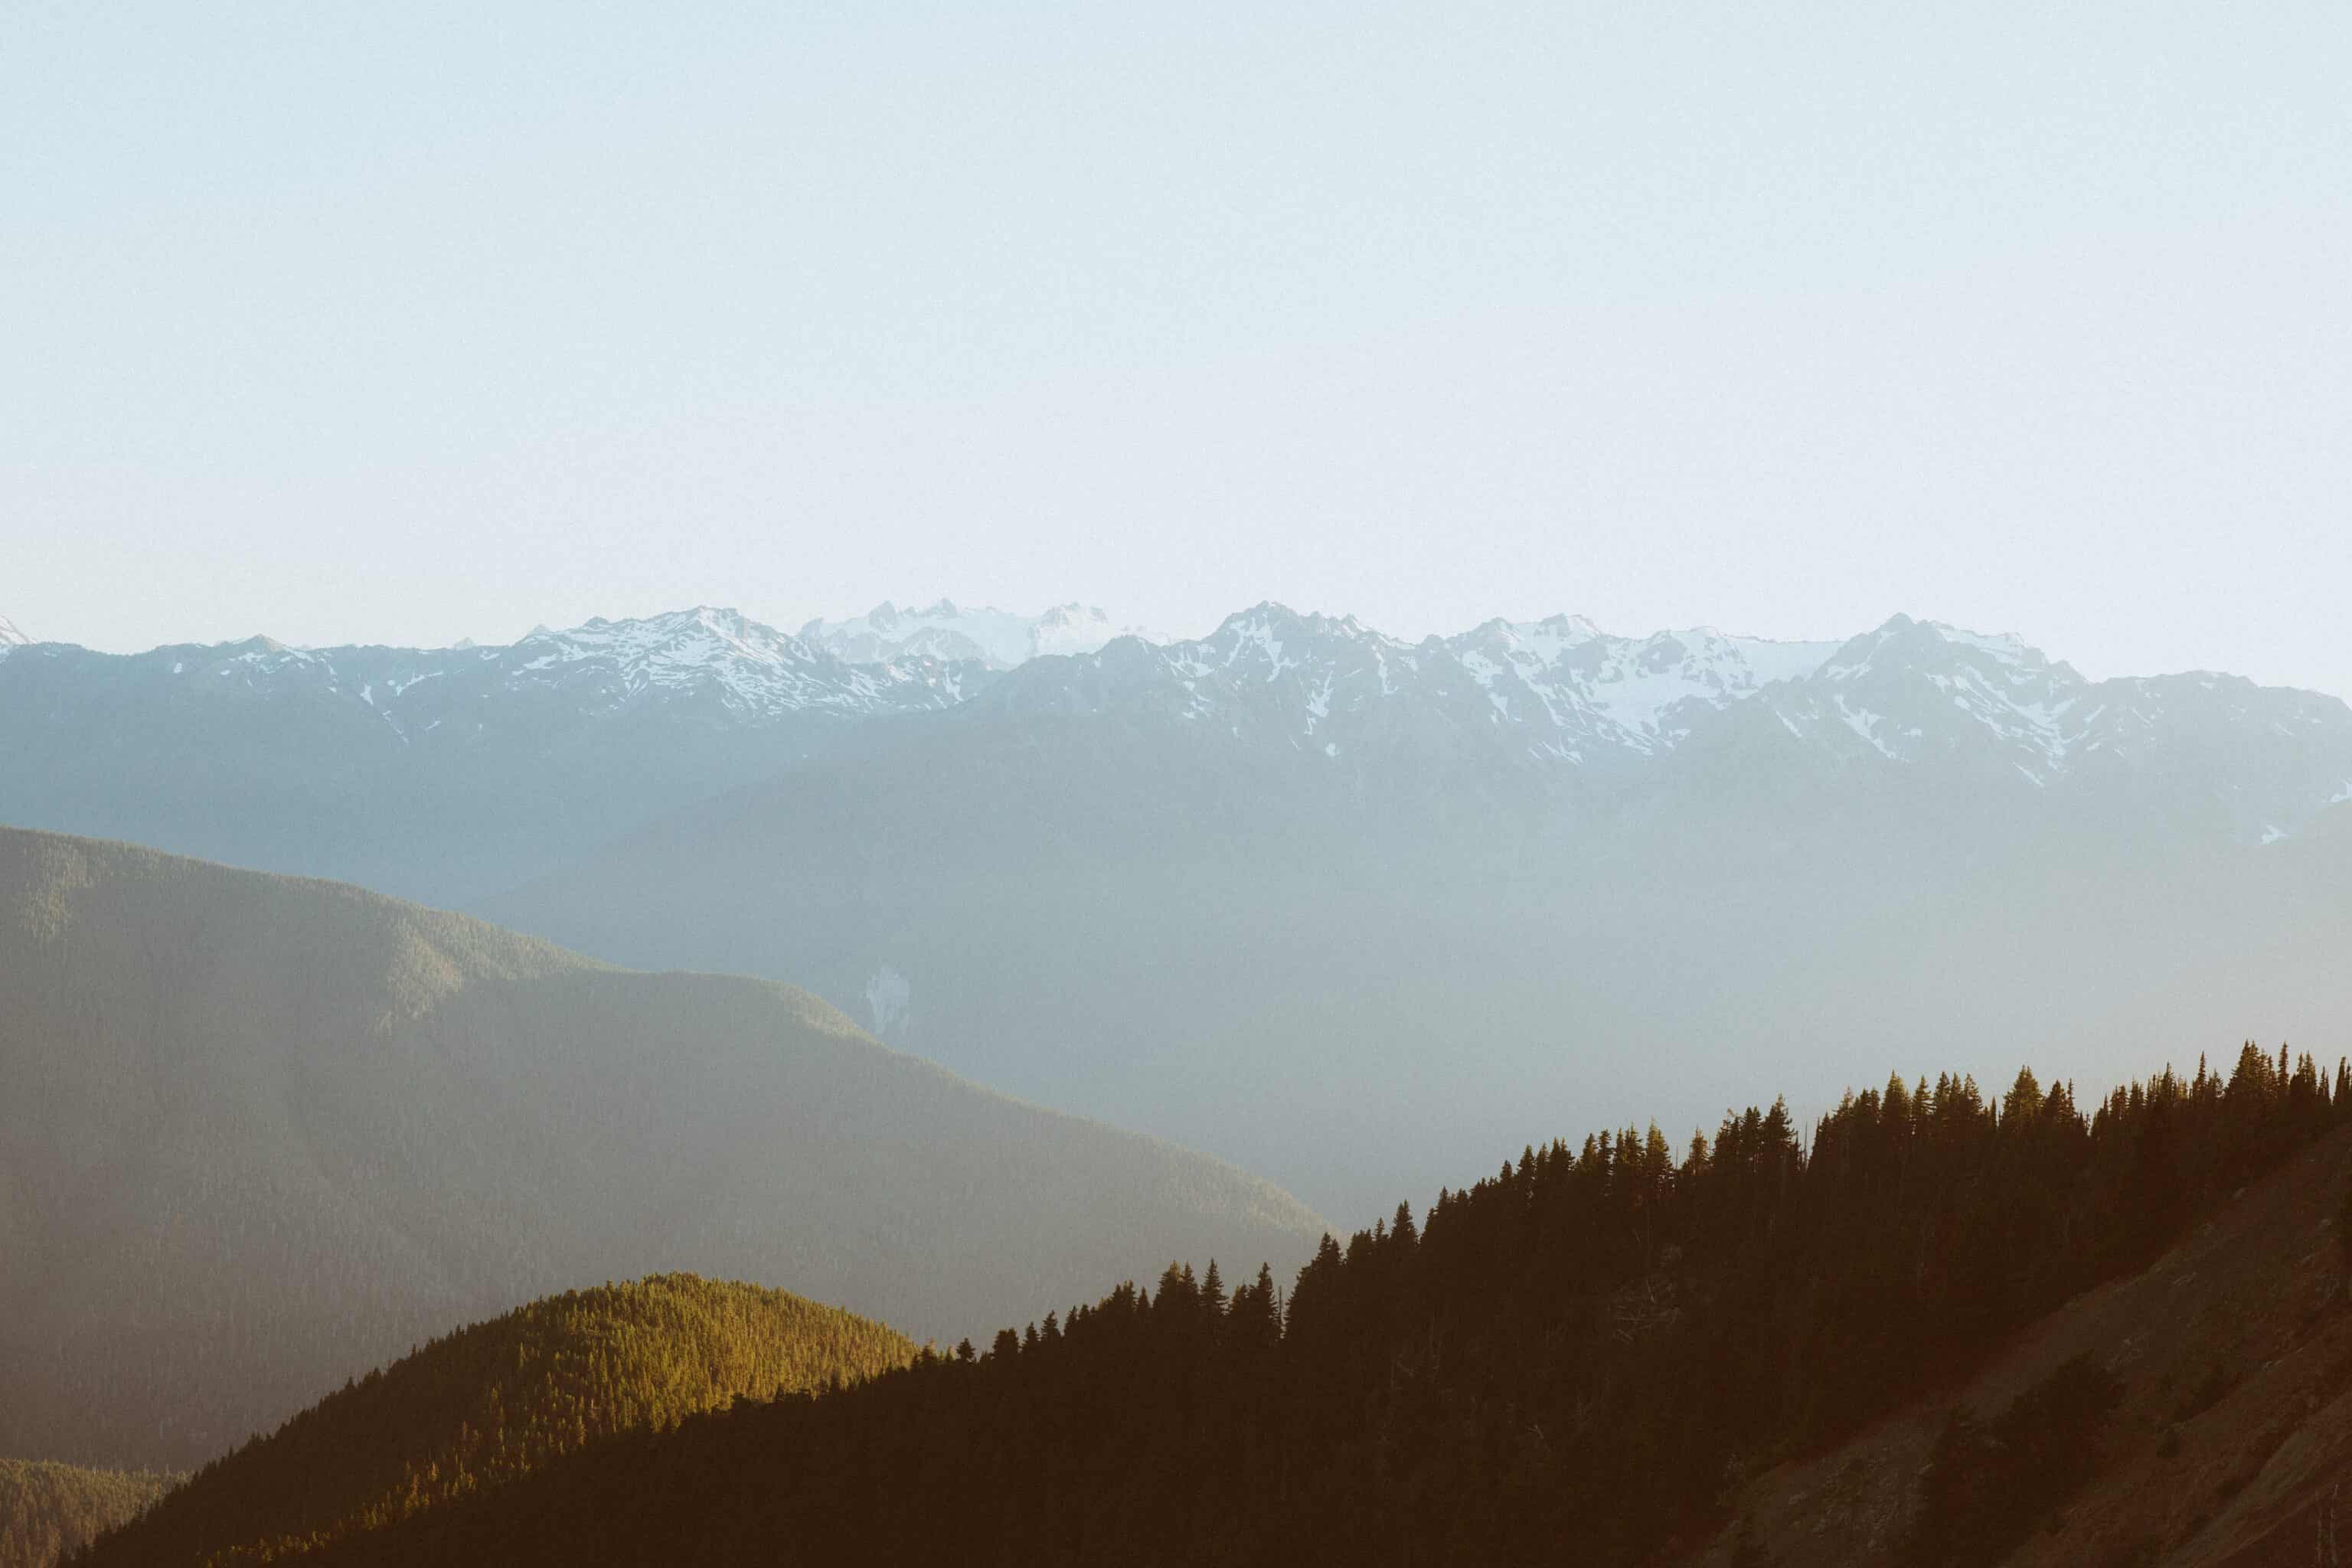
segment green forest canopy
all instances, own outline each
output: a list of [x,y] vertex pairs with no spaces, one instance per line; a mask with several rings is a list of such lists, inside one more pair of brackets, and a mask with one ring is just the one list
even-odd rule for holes
[[555,1296],[443,1337],[334,1394],[278,1428],[206,1466],[138,1521],[108,1537],[90,1563],[257,1562],[322,1544],[348,1531],[381,1529],[427,1508],[496,1489],[598,1438],[630,1431],[659,1431],[740,1398],[761,1399],[862,1381],[909,1363],[917,1348],[895,1330],[779,1290],[673,1274]]

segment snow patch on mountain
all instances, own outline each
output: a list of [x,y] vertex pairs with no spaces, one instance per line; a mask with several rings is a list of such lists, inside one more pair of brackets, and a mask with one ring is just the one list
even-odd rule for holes
[[1055,606],[1033,616],[987,607],[967,608],[944,598],[925,609],[900,609],[887,600],[865,615],[838,622],[813,619],[801,629],[802,640],[855,664],[886,663],[911,658],[979,661],[993,670],[1009,669],[1041,656],[1091,654],[1122,635],[1155,640],[1139,627],[1114,624],[1101,608],[1073,603]]
[[1727,637],[1708,626],[1635,637],[1607,635],[1584,616],[1562,615],[1532,624],[1496,620],[1445,641],[1445,646],[1507,713],[1512,710],[1497,686],[1520,687],[1541,706],[1549,726],[1580,743],[1570,746],[1555,736],[1538,749],[1564,757],[1588,740],[1648,755],[1670,749],[1687,734],[1697,715],[1743,700],[1765,685],[1811,673],[1842,645],[1832,643],[1783,643],[1760,638]]

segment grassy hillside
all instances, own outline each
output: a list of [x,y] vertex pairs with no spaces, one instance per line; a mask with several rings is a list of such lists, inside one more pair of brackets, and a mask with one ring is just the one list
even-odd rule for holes
[[115,845],[0,828],[0,1450],[91,1462],[199,1463],[441,1331],[579,1284],[677,1268],[776,1285],[948,1341],[1180,1254],[1296,1266],[1322,1227],[1297,1201],[1231,1167],[1163,1143],[1008,1100],[877,1044],[807,994],[771,982],[616,971],[469,920],[328,884],[242,872]]
[[[2156,1479],[2127,1538],[2108,1529],[2043,1562],[2146,1563],[2176,1542],[2246,1542],[2279,1524],[2301,1531],[2352,1460],[2352,1423],[2321,1421],[2300,1444],[2282,1440],[2341,1391],[2347,1359],[2325,1346],[2282,1372],[2300,1336],[2346,1348],[2343,1257],[2322,1220],[2344,1203],[2352,1073],[2247,1046],[2225,1072],[2159,1073],[2085,1110],[2023,1071],[1998,1099],[1953,1076],[1849,1096],[1803,1139],[1780,1105],[1730,1117],[1678,1157],[1653,1128],[1531,1149],[1473,1188],[1318,1251],[1284,1299],[1268,1274],[1230,1291],[1216,1272],[1171,1268],[1150,1291],[1125,1285],[1097,1303],[826,1398],[739,1407],[583,1451],[509,1489],[338,1547],[328,1562],[664,1563],[1368,1563],[1568,1562],[1630,1567],[1685,1556],[1728,1525],[1729,1561],[1980,1563],[2036,1548],[2120,1449],[2201,1463]],[[1747,1479],[1832,1447],[1971,1378],[2073,1298],[2106,1293],[2164,1259],[2133,1310],[2051,1352],[1883,1475],[1896,1509],[1838,1546],[1755,1515]],[[2175,1436],[2149,1428],[2123,1389],[2140,1377],[2170,1402]],[[2201,1423],[2257,1384],[2270,1390],[2227,1439]],[[1791,1490],[1805,1509],[1853,1478],[1843,1468]],[[2251,1226],[2268,1239],[2242,1248],[2205,1243]],[[2288,1221],[2262,1229],[2284,1186]]]
[[88,1469],[49,1462],[0,1459],[0,1568],[47,1568],[107,1530],[129,1521],[181,1479],[168,1474]]
[[331,1394],[278,1430],[205,1467],[138,1521],[110,1535],[85,1562],[90,1565],[269,1561],[500,1486],[595,1439],[623,1431],[666,1429],[689,1415],[731,1403],[861,1381],[910,1362],[917,1348],[896,1331],[781,1291],[674,1275],[563,1294],[451,1334]]

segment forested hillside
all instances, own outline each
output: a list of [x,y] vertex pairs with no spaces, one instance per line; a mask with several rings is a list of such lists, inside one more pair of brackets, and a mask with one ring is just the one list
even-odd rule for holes
[[278,1430],[205,1467],[145,1516],[108,1536],[84,1564],[228,1563],[276,1560],[509,1483],[595,1439],[625,1431],[668,1429],[687,1416],[732,1403],[856,1383],[908,1363],[917,1348],[894,1330],[780,1291],[680,1275],[562,1294],[446,1336],[331,1394]]
[[47,1568],[105,1531],[126,1522],[150,1505],[181,1478],[164,1473],[88,1469],[55,1463],[0,1458],[0,1568]]
[[[835,1396],[742,1407],[596,1447],[509,1490],[341,1547],[329,1562],[757,1563],[789,1555],[829,1563],[1631,1563],[1703,1542],[1725,1522],[1744,1476],[1823,1444],[1969,1368],[2005,1336],[2095,1281],[2137,1268],[2240,1185],[2347,1122],[2347,1072],[2248,1046],[2227,1073],[2159,1074],[2088,1109],[2024,1070],[1996,1101],[1951,1075],[1849,1096],[1803,1139],[1780,1104],[1730,1118],[1678,1156],[1654,1128],[1528,1149],[1483,1183],[1322,1248],[1286,1292],[1268,1270],[1230,1289],[1217,1268],[1171,1268],[1149,1290],[1124,1285],[1106,1298]],[[2095,1439],[2110,1394],[2095,1358],[2041,1389],[2009,1421],[2078,1450]],[[2001,1498],[1990,1471],[1938,1505],[1990,1531]],[[2061,1498],[2079,1477],[2057,1466],[2032,1477],[2036,1507]]]
[[873,1041],[809,994],[772,982],[616,971],[478,922],[332,885],[242,872],[115,845],[0,829],[0,1452],[93,1463],[199,1464],[433,1335],[568,1288],[674,1268],[776,1285],[941,1340],[1046,1307],[1174,1253],[1304,1259],[1323,1226],[1295,1200],[1229,1166],[1140,1136],[1013,1101]]

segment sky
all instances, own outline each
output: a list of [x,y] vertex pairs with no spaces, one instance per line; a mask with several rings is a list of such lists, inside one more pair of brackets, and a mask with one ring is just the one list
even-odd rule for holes
[[1848,636],[1899,612],[2021,635],[2092,676],[2205,667],[2352,694],[2352,17],[2343,7],[1438,5],[819,5],[32,4],[0,9],[0,610],[31,635],[118,649],[268,633],[290,643],[508,641],[530,626],[719,603],[779,625],[940,597],[1023,610],[1075,598],[1174,635],[1267,597],[1412,635],[1571,610],[1624,633],[1702,624],[1774,637]]

